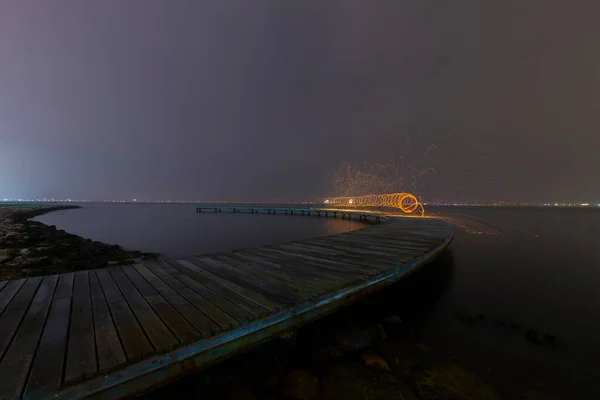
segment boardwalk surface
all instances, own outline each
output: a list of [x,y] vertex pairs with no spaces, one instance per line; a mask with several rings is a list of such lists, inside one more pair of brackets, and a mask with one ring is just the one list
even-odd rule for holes
[[231,355],[243,348],[262,342],[332,311],[397,280],[432,259],[449,244],[454,230],[448,223],[434,219],[402,218],[391,222],[337,235],[249,249],[238,250],[176,260],[146,262],[135,265],[0,282],[0,399],[24,398],[29,399],[56,398],[118,398],[144,391]]

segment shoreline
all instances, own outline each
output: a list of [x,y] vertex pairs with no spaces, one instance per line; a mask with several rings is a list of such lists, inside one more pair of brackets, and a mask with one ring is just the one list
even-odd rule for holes
[[138,251],[128,251],[123,249],[118,245],[111,245],[74,235],[39,222],[29,220],[37,216],[56,211],[81,208],[76,205],[43,205],[32,203],[23,204],[19,203],[0,204],[0,281],[35,276],[47,275],[89,269],[102,268],[112,265],[125,265],[135,263],[135,259],[152,259],[157,257],[157,253],[146,253]]

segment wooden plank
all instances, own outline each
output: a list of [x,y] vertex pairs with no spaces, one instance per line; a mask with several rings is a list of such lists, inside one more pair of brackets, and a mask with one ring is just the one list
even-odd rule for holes
[[25,397],[32,398],[38,398],[46,394],[51,394],[57,391],[61,385],[64,368],[68,334],[70,323],[71,307],[74,273],[68,273],[59,275],[58,284],[53,298],[48,317],[32,367],[25,391]]
[[108,270],[104,269],[100,269],[95,271],[95,272],[100,283],[107,302],[109,304],[117,303],[125,301],[125,299],[122,294],[119,288],[118,288]]
[[204,274],[194,271],[194,269],[202,271],[201,269],[190,263],[184,260],[170,262],[170,265],[194,279],[200,282],[200,278],[201,280],[208,282],[204,285],[214,292],[218,294],[257,317],[265,316],[271,314],[268,309],[241,295],[216,282],[211,280]]
[[89,275],[89,271],[77,271],[74,278],[73,299],[72,306],[71,323],[68,342],[67,355],[67,360],[65,372],[65,384],[71,384],[97,375],[97,365],[94,326],[90,288]]
[[[223,329],[232,329],[239,326],[239,322],[234,318],[214,305],[185,284],[166,272],[163,268],[162,264],[155,263],[149,268],[154,272],[162,275],[159,275],[166,283],[174,289],[182,296],[191,303],[219,326]],[[176,289],[180,284],[184,287]]]
[[15,295],[10,301],[4,312],[0,317],[0,359],[2,358],[8,347],[22,319],[26,312],[28,307],[34,296],[42,279],[41,277],[27,278]]
[[291,305],[298,304],[304,301],[304,296],[298,292],[298,288],[288,287],[284,280],[280,278],[272,276],[261,271],[260,275],[246,268],[244,269],[240,266],[232,267],[216,258],[206,257],[194,257],[193,259],[205,263],[200,267],[204,268],[217,275],[247,289],[255,291],[279,303],[286,305]]
[[122,346],[107,303],[99,281],[95,271],[90,271],[90,286],[94,324],[98,363],[98,369],[100,373],[105,373],[116,369],[121,366],[125,365],[127,361],[124,350]]
[[6,284],[5,288],[0,294],[0,315],[1,315],[10,302],[19,290],[24,283],[26,279],[22,279],[18,280],[14,280],[10,281]]
[[25,385],[39,340],[42,334],[58,278],[57,274],[44,277],[22,322],[12,342],[0,364],[0,375],[4,384],[0,386],[0,398],[19,398]]
[[0,281],[0,291],[3,291],[1,290],[5,288],[8,283],[10,281]]
[[339,284],[343,284],[346,280],[341,277],[332,275],[323,269],[317,272],[313,271],[310,266],[303,264],[302,260],[282,257],[273,257],[273,254],[261,251],[261,249],[255,249],[252,253],[261,255],[274,262],[279,263],[279,267],[265,267],[266,270],[277,275],[288,279],[292,283],[304,285],[315,290],[319,293],[329,290]]
[[320,291],[310,285],[287,276],[281,275],[279,271],[282,267],[282,265],[264,257],[254,253],[254,249],[246,249],[235,253],[231,252],[228,256],[211,256],[206,258],[215,259],[222,262],[227,262],[233,258],[251,260],[232,268],[237,272],[243,275],[245,279],[254,282],[264,282],[267,289],[281,296],[295,296],[294,304],[298,304],[318,296]]
[[138,273],[136,269],[131,266],[125,266],[121,268],[132,282],[168,328],[175,334],[179,342],[187,344],[197,341],[201,338],[201,334],[165,299]]
[[283,254],[305,258],[315,261],[322,260],[330,260],[328,261],[344,264],[349,264],[355,267],[362,267],[363,271],[376,270],[380,272],[385,272],[391,267],[396,267],[397,263],[387,261],[383,261],[379,258],[375,259],[369,259],[364,257],[353,255],[338,255],[334,256],[328,255],[321,255],[317,253],[312,253],[288,249],[278,248],[274,246],[269,248],[264,248],[261,250],[275,252]]
[[[357,276],[355,273],[346,271],[339,269],[330,268],[328,262],[318,262],[310,263],[305,259],[301,259],[294,257],[287,257],[266,252],[256,249],[255,253],[260,254],[280,264],[279,272],[285,274],[290,274],[296,277],[303,277],[308,279],[317,283],[330,281],[336,284],[344,285],[357,280]],[[358,276],[365,276],[363,274]]]
[[255,319],[255,316],[246,310],[242,308],[220,295],[214,292],[206,286],[193,279],[189,276],[180,272],[169,264],[163,262],[163,269],[191,288],[211,303],[220,309],[233,317],[239,321],[245,323]]
[[163,353],[178,346],[178,341],[160,319],[120,268],[114,267],[108,269],[127,301],[131,309],[135,315],[141,327],[145,332],[157,353]]
[[131,363],[142,359],[150,355],[154,354],[154,350],[122,294],[110,274],[106,269],[95,271],[99,281],[124,349],[128,362]]
[[[266,309],[272,312],[276,312],[282,309],[282,305],[272,301],[256,292],[245,289],[228,281],[197,266],[192,261],[182,260],[178,260],[181,264],[189,268],[193,271],[217,283],[231,291],[236,292]],[[186,261],[186,263],[182,263],[182,261]]]
[[221,329],[218,325],[190,303],[150,270],[146,265],[137,264],[133,267],[171,304],[201,333],[204,338],[209,337],[219,332]]
[[233,260],[233,255],[228,256],[198,257],[189,258],[189,261],[209,272],[248,290],[256,292],[272,300],[285,306],[292,305],[302,301],[303,298],[298,294],[296,289],[288,290],[283,290],[281,285],[277,282],[269,275],[262,272],[260,276],[255,272],[244,267],[250,265],[251,261],[235,265],[236,260]]
[[[302,263],[324,269],[334,275],[337,276],[341,274],[353,279],[372,276],[372,275],[378,273],[370,269],[366,269],[362,266],[357,266],[347,263],[341,264],[336,262],[332,262],[328,259],[319,258],[313,259],[300,258],[292,256],[287,256],[280,254],[274,255],[270,253],[274,257],[278,257],[285,259],[295,260]],[[300,252],[307,252],[312,250],[300,244],[289,245]],[[270,248],[264,248],[262,249],[268,251]],[[314,254],[313,252],[308,254]]]

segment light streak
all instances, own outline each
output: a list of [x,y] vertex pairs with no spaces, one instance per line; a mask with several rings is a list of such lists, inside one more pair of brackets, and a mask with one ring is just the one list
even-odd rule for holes
[[424,207],[413,194],[401,192],[403,193],[377,194],[372,194],[360,196],[348,196],[329,198],[325,200],[326,204],[338,206],[367,207],[383,207],[399,209],[405,213],[411,214],[421,209],[422,216],[424,213]]

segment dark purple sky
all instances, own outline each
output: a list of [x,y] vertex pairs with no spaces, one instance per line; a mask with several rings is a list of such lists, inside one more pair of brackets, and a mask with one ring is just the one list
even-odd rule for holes
[[[423,165],[433,163],[439,176],[429,178],[423,193],[430,198],[477,200],[600,200],[600,26],[598,1],[532,0],[476,1],[304,1],[52,0],[5,0],[0,3],[0,198],[49,196],[94,199],[214,199],[247,200],[308,199],[329,194],[331,171],[343,162],[380,161],[396,152]],[[441,142],[435,161],[421,157],[428,144]]]

